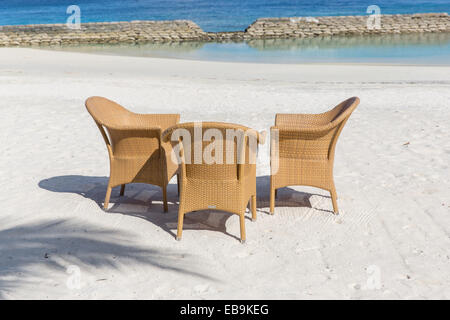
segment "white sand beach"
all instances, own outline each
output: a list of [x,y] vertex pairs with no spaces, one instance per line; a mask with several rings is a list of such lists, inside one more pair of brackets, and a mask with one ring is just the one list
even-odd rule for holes
[[[307,64],[260,64],[195,61],[100,55],[19,48],[0,48],[0,135],[2,143],[0,162],[0,298],[7,299],[293,299],[450,299],[450,66],[422,66]],[[113,190],[110,211],[101,210],[109,172],[108,155],[100,133],[84,107],[85,98],[94,95],[105,96],[138,113],[180,113],[182,122],[209,120],[239,123],[260,130],[268,130],[274,122],[275,113],[316,113],[324,111],[352,96],[360,97],[361,103],[344,128],[337,146],[334,171],[341,215],[333,215],[331,200],[327,191],[302,186],[280,189],[274,216],[269,215],[269,161],[268,144],[261,146],[257,170],[258,218],[256,222],[246,219],[247,243],[239,243],[239,216],[211,211],[193,213],[186,215],[182,242],[175,241],[178,203],[176,179],[169,186],[169,212],[163,215],[161,190],[156,186],[137,184],[128,186],[124,197],[119,197],[119,187]]]

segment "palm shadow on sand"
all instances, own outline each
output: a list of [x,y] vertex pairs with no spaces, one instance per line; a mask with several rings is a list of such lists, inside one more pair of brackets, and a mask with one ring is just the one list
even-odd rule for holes
[[75,219],[63,219],[47,220],[36,223],[24,224],[0,230],[0,298],[5,298],[16,289],[24,285],[35,285],[43,280],[44,275],[41,270],[47,269],[46,277],[53,272],[66,273],[68,266],[73,265],[78,266],[84,270],[91,267],[96,268],[108,267],[118,269],[120,264],[138,263],[142,265],[152,266],[165,271],[174,272],[211,280],[217,281],[206,275],[194,271],[198,265],[197,258],[178,250],[166,249],[162,250],[138,242],[135,234],[97,226]]

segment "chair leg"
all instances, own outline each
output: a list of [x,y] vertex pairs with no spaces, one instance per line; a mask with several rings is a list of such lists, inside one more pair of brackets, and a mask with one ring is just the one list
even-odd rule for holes
[[271,188],[270,191],[270,212],[273,216],[274,213],[275,199],[275,194],[276,190]]
[[257,212],[256,208],[257,210],[256,203],[256,195],[252,195],[254,196],[251,196],[251,205],[252,217],[252,221],[256,221],[257,217]]
[[331,197],[333,206],[333,210],[336,215],[338,215],[339,214],[337,202],[337,194],[335,189],[333,188],[330,192]]
[[120,192],[120,196],[123,196],[125,191],[125,184],[122,184],[121,187]]
[[163,208],[164,212],[168,212],[167,195],[167,187],[166,185],[162,187],[163,199]]
[[103,206],[106,211],[108,208],[109,203],[112,189],[112,187],[108,184],[105,198],[104,202],[104,206]]
[[184,212],[181,210],[179,210],[178,215],[178,220],[177,233],[176,240],[179,241],[181,240],[182,236],[183,223],[184,217]]
[[180,194],[180,176],[181,175],[177,174],[177,187],[178,197]]
[[245,228],[245,216],[244,214],[240,214],[240,229],[241,239],[241,243],[245,243],[246,239]]

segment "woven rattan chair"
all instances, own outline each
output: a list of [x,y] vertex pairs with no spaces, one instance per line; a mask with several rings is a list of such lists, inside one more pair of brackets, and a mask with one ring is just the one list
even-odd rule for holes
[[[190,123],[180,124],[168,129],[163,134],[163,141],[172,141],[174,148],[179,154],[178,162],[180,162],[180,195],[177,236],[177,240],[181,240],[184,216],[188,212],[211,209],[223,211],[239,215],[240,219],[240,226],[241,242],[244,243],[246,238],[245,229],[245,210],[251,198],[252,221],[256,221],[256,160],[257,144],[262,143],[263,137],[256,131],[243,126],[231,124],[211,122],[202,123]],[[210,153],[218,158],[208,160],[205,154],[212,149],[213,143],[217,143],[217,149]],[[242,133],[236,137],[227,134],[227,132]],[[179,150],[174,146],[178,145]],[[210,136],[214,133],[214,138]]]
[[166,188],[171,178],[177,173],[178,165],[170,161],[171,143],[161,143],[161,133],[167,128],[178,123],[180,116],[176,114],[137,114],[129,111],[115,102],[102,97],[91,97],[86,100],[85,105],[100,130],[107,147],[110,161],[110,175],[104,205],[104,209],[108,208],[111,192],[113,187],[121,185],[120,196],[124,194],[126,183],[146,183],[161,186],[163,194],[164,212],[168,212],[167,199],[167,192]]
[[330,191],[334,212],[338,214],[337,196],[333,176],[333,167],[336,142],[346,122],[359,103],[359,98],[353,97],[344,101],[328,112],[317,114],[276,114],[275,127],[271,127],[271,170],[270,193],[270,213],[274,212],[276,189],[294,185],[302,185],[316,187]]

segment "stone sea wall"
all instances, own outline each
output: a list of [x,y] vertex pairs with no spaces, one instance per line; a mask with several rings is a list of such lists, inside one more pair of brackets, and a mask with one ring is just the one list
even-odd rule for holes
[[175,20],[173,21],[143,21],[121,22],[82,23],[79,29],[72,29],[64,24],[50,24],[7,26],[0,26],[0,45],[7,46],[34,45],[50,45],[88,43],[99,44],[136,43],[181,41],[188,40],[199,40],[205,37],[205,33],[198,25],[191,21],[185,20]]
[[245,31],[227,32],[205,32],[196,24],[190,20],[156,21],[110,22],[94,23],[82,23],[79,29],[72,29],[64,24],[46,24],[32,25],[0,26],[0,46],[59,45],[84,44],[136,44],[154,42],[213,41],[239,41],[257,39],[297,38],[310,38],[326,36],[384,34],[425,33],[450,32],[450,16],[446,13],[429,13],[427,14],[399,15],[383,15],[379,18],[380,23],[378,27],[373,19],[369,24],[374,27],[368,28],[369,16],[302,17],[294,18],[261,18],[252,23]]
[[368,16],[346,16],[324,17],[292,18],[263,18],[256,21],[246,29],[246,33],[250,34],[253,38],[285,38],[308,37],[342,35],[386,34],[407,33],[449,32],[450,32],[450,16],[446,13],[433,13],[431,14],[395,15],[382,15],[379,20],[380,22],[378,29],[375,25],[374,20],[369,21],[370,29],[368,26]]

